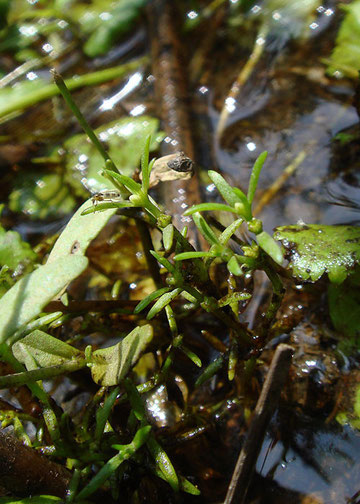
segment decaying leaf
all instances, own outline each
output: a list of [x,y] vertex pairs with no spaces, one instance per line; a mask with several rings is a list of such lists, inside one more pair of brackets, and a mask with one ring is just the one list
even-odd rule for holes
[[153,336],[152,325],[145,325],[136,328],[130,333],[119,343],[111,347],[94,351],[91,357],[91,372],[93,380],[98,384],[102,386],[110,386],[118,384],[126,375],[130,369],[136,362],[151,340]]

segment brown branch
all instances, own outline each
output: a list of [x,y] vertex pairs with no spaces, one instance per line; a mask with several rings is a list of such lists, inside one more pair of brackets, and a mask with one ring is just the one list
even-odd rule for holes
[[293,349],[290,345],[280,344],[276,350],[259,398],[255,409],[253,418],[244,444],[237,461],[224,503],[225,504],[240,504],[244,502],[247,491],[263,441],[268,424],[275,410],[282,390],[286,381],[291,361]]
[[26,496],[42,494],[53,495],[64,498],[71,478],[71,474],[67,469],[60,465],[49,460],[35,451],[35,450],[24,445],[13,436],[0,429],[0,485],[13,494],[17,496]]

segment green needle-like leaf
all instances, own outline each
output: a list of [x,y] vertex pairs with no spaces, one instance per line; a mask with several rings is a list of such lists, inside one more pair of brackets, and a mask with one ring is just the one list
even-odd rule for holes
[[243,203],[243,200],[235,193],[233,189],[219,173],[209,169],[208,174],[211,180],[215,185],[227,203],[233,207],[234,207],[236,203]]
[[264,152],[260,154],[256,160],[251,173],[249,184],[248,188],[247,199],[250,205],[252,204],[256,190],[258,182],[259,177],[264,163],[267,157],[267,153],[265,150]]
[[153,301],[164,294],[165,293],[170,291],[172,289],[169,287],[165,287],[155,291],[150,294],[137,305],[134,310],[134,314],[138,314],[139,313],[144,309]]
[[147,192],[149,188],[149,178],[150,174],[149,169],[149,153],[151,138],[150,134],[146,140],[145,144],[141,158],[141,164],[142,182],[142,186],[144,193],[148,193]]
[[163,294],[154,305],[149,312],[146,319],[150,320],[158,313],[163,309],[171,302],[181,293],[183,289],[181,288],[176,288],[170,292]]
[[235,209],[227,205],[219,203],[200,203],[200,204],[192,206],[184,212],[184,216],[189,216],[197,212],[208,211],[222,211],[234,213],[236,214],[237,212]]
[[193,215],[193,219],[195,224],[201,233],[203,235],[210,245],[215,245],[219,244],[219,241],[217,237],[200,213],[196,213]]

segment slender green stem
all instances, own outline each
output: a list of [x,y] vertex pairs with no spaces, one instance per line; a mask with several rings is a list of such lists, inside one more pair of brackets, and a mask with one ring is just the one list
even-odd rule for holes
[[[51,72],[53,76],[55,83],[68,106],[77,119],[79,123],[100,154],[107,163],[107,167],[114,171],[119,172],[114,163],[111,159],[109,155],[105,150],[103,146],[93,130],[85,118],[73,99],[71,94],[65,82],[60,74],[53,69]],[[112,161],[110,167],[108,160]]]
[[60,365],[54,366],[17,373],[0,377],[0,389],[27,384],[31,382],[47,379],[67,373],[76,371],[86,366],[86,359],[75,359]]
[[[138,68],[141,65],[147,62],[147,57],[142,57],[132,62],[112,68],[86,74],[68,79],[65,82],[67,87],[71,92],[85,86],[94,86],[123,76]],[[20,97],[16,100],[11,100],[0,105],[0,118],[16,112],[22,111],[40,102],[54,97],[60,94],[58,87],[54,84],[48,84],[25,95]]]
[[143,250],[151,276],[157,288],[163,287],[161,277],[157,260],[156,260],[149,251],[154,249],[149,229],[146,223],[140,220],[136,220],[136,226],[139,233],[142,244]]
[[273,288],[273,292],[271,300],[266,312],[265,317],[265,322],[262,329],[264,333],[265,333],[274,319],[283,299],[285,291],[284,287],[281,281],[279,276],[276,272],[273,267],[268,265],[264,265],[263,269],[266,274],[271,282]]

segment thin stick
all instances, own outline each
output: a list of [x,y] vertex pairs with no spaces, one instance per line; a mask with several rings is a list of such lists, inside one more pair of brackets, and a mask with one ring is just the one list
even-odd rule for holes
[[278,402],[279,397],[286,381],[291,361],[293,349],[288,345],[280,344],[276,350],[259,398],[255,409],[253,418],[244,444],[239,456],[227,493],[224,504],[240,504],[244,502],[247,491],[263,441],[264,436],[269,422],[274,412]]
[[265,40],[269,29],[265,27],[260,29],[255,42],[252,53],[250,55],[246,63],[240,72],[236,80],[232,85],[230,90],[225,100],[225,103],[221,111],[216,130],[216,136],[218,140],[220,140],[224,132],[229,115],[229,101],[235,101],[244,85],[252,74],[264,51],[265,45]]
[[299,167],[306,157],[308,151],[304,149],[300,152],[292,162],[286,167],[282,173],[274,182],[265,192],[260,199],[255,208],[253,212],[254,215],[258,215],[269,202],[270,202],[283,186],[290,176],[292,176],[298,167]]

